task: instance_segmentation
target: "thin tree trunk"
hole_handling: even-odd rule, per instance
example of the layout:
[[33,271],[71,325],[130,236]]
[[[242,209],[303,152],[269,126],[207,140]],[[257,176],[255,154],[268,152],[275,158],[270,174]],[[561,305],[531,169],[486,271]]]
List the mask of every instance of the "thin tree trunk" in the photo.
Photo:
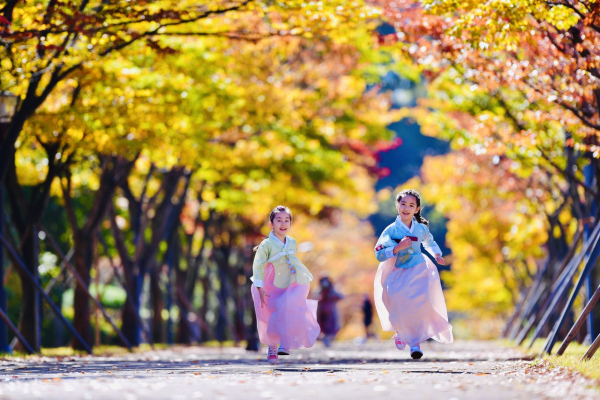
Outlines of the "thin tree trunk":
[[[25,339],[33,348],[38,353],[41,348],[41,300],[39,294],[33,285],[21,270],[17,268],[20,278],[22,295],[19,322],[19,330],[23,335]],[[28,234],[24,240],[22,247],[23,262],[28,269],[37,281],[39,281],[38,264],[38,244],[37,231],[34,227],[30,226],[32,234]],[[25,350],[22,343],[18,343],[15,349],[19,351]]]
[[[179,293],[183,294],[186,293],[186,276],[185,271],[181,271],[181,268],[176,268],[175,273],[175,290]],[[188,344],[192,342],[192,338],[189,331],[182,322],[178,327],[176,339],[176,343]],[[180,308],[180,318],[188,318],[188,311],[184,308]],[[192,325],[198,325],[197,323]],[[190,320],[190,325],[192,322]]]
[[[117,186],[128,177],[136,159],[131,161],[119,156],[99,156],[102,162],[99,188],[96,193],[93,204],[82,227],[79,226],[71,196],[71,178],[70,171],[66,172],[67,187],[63,187],[63,195],[69,223],[73,232],[74,242],[74,265],[83,280],[88,287],[91,281],[90,272],[93,262],[96,245],[96,233],[111,203],[114,192]],[[74,325],[81,336],[91,344],[92,340],[91,316],[90,305],[84,289],[76,285],[75,292],[75,307]],[[75,340],[74,349],[82,349],[82,344]],[[131,345],[135,346],[137,342],[133,342],[125,335]]]
[[165,304],[162,291],[159,284],[159,277],[157,272],[155,272],[150,274],[150,296],[152,307],[152,336],[155,343],[165,343],[166,340],[165,335],[165,328],[162,316],[162,313],[165,308]]
[[[206,274],[200,279],[200,283],[202,288],[202,303],[200,309],[200,314],[205,320],[208,312],[208,308],[210,288],[209,279],[209,272],[210,274],[208,263],[206,263],[205,268]],[[207,332],[204,333],[207,334]],[[214,326],[213,329],[214,331]]]
[[[73,265],[85,283],[86,287],[90,287],[91,279],[90,272],[93,264],[94,256],[94,250],[96,247],[96,235],[87,235],[80,232],[75,238],[75,251],[73,259]],[[94,343],[91,322],[91,310],[86,291],[79,283],[76,283],[74,297],[74,316],[73,325],[77,331],[88,344]],[[75,338],[73,340],[73,348],[79,350],[85,349],[84,345]]]
[[[123,310],[122,317],[122,331],[126,337],[133,346],[139,346],[141,342],[141,329],[138,324],[134,314],[138,313],[141,305],[141,297],[144,275],[135,275],[128,284],[129,289],[132,296],[131,301],[127,301]],[[134,306],[130,306],[132,302]]]
[[[6,189],[11,210],[10,217],[10,222],[20,237],[21,242],[19,246],[20,256],[31,275],[39,282],[38,266],[39,262],[39,245],[37,227],[43,217],[50,195],[50,186],[58,172],[63,168],[63,164],[54,158],[60,147],[59,143],[43,144],[48,159],[53,161],[48,165],[48,172],[43,182],[30,188],[29,199],[25,194],[17,178],[16,167],[14,163],[14,147],[8,160],[11,164],[7,174]],[[19,320],[19,329],[34,350],[39,351],[41,346],[41,323],[42,314],[41,299],[32,282],[19,269],[22,297],[22,303]],[[21,345],[17,345],[16,350],[25,350]]]

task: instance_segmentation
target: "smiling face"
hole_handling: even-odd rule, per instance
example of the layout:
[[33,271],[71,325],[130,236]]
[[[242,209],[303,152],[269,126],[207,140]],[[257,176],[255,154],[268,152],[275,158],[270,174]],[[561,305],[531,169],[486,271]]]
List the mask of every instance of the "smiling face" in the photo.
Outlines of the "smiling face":
[[283,212],[278,212],[274,214],[273,220],[270,225],[276,237],[283,241],[285,237],[291,226],[291,217],[289,213],[282,211]]
[[399,202],[396,203],[396,207],[398,211],[400,217],[403,222],[409,226],[414,216],[420,209],[418,205],[416,197],[411,195],[406,195],[401,198]]

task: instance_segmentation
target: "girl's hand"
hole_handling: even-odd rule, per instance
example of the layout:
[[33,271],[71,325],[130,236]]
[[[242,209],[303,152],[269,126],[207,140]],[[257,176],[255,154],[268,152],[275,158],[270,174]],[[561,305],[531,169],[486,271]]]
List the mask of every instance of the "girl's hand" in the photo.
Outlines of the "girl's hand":
[[402,238],[402,239],[394,248],[393,253],[396,254],[400,251],[403,250],[404,250],[412,246],[412,240],[408,237],[406,236]]
[[266,298],[271,296],[261,287],[259,287],[258,289],[257,287],[260,296],[261,304],[261,308],[267,306],[267,302]]
[[437,263],[441,265],[445,265],[446,264],[445,260],[442,256],[438,254],[438,255],[435,256],[435,259]]

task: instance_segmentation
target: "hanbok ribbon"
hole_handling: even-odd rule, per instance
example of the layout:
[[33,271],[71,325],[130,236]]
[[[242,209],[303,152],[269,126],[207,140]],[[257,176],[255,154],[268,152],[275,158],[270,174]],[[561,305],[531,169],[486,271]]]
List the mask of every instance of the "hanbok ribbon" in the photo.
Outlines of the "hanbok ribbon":
[[[283,256],[287,256],[295,254],[295,250],[291,250],[287,251],[283,251],[279,253],[276,254],[267,260],[267,262],[271,262],[276,260]],[[288,256],[287,262],[288,266],[290,269],[292,274],[296,274],[296,270],[295,268],[291,263],[291,261]]]

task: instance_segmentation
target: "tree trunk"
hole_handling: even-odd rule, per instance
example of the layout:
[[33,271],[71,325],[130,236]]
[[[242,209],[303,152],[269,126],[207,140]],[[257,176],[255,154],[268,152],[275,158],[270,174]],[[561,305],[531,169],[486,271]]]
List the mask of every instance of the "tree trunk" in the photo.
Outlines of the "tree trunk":
[[244,316],[246,308],[246,294],[243,287],[239,283],[240,278],[243,276],[244,262],[243,250],[238,249],[236,255],[238,259],[236,267],[232,272],[232,296],[236,305],[234,327],[237,338],[246,338],[246,329],[244,321]]
[[[127,283],[133,297],[131,303],[128,299],[126,303],[122,315],[122,331],[132,346],[138,347],[141,342],[141,328],[137,323],[135,314],[139,313],[141,296],[143,286],[144,274],[133,276],[133,279]],[[135,308],[131,306],[132,302],[134,304]]]
[[[129,202],[129,207],[134,233],[135,258],[131,257],[128,251],[123,234],[116,224],[115,219],[116,215],[112,206],[109,210],[111,214],[111,224],[116,246],[121,258],[126,276],[126,280],[133,297],[134,308],[127,304],[123,312],[123,332],[132,345],[137,346],[141,341],[141,329],[136,322],[134,312],[139,312],[144,279],[146,274],[156,262],[156,258],[159,251],[160,244],[169,228],[169,221],[178,219],[179,214],[169,217],[173,209],[172,197],[177,191],[179,179],[184,173],[183,168],[173,168],[166,175],[158,192],[142,207],[144,200],[144,194],[137,200],[130,189],[126,180],[122,181],[120,185]],[[150,242],[146,241],[144,235],[149,223],[152,234]],[[162,203],[155,207],[159,193],[163,195]],[[148,213],[152,209],[155,215],[149,218]],[[160,317],[155,312],[154,321]],[[148,180],[151,174],[148,174]]]
[[[89,288],[91,281],[90,273],[93,263],[97,240],[94,234],[89,235],[79,231],[75,238],[75,251],[73,257],[73,263],[75,268],[85,283],[86,287]],[[93,333],[91,323],[91,312],[90,303],[85,290],[79,283],[76,283],[74,297],[74,319],[73,326],[90,347],[93,346]],[[84,345],[77,339],[73,337],[73,348],[77,350],[85,350]]]
[[[184,322],[180,322],[177,333],[176,340],[177,343],[188,344],[192,343],[192,337],[189,331]],[[182,271],[180,268],[176,268],[175,271],[176,276],[175,281],[175,290],[180,293],[185,294],[186,292],[186,271]],[[187,318],[189,312],[184,307],[180,307],[180,319]],[[193,297],[189,298],[188,296],[189,303],[193,305]],[[191,320],[189,326],[194,326],[198,325],[192,321]]]
[[[58,143],[44,145],[48,159],[55,161],[50,164],[45,180],[40,184],[30,187],[30,194],[28,199],[18,181],[14,159],[14,148],[9,158],[11,163],[7,176],[6,185],[7,198],[10,205],[10,223],[19,235],[21,243],[15,245],[15,250],[20,253],[22,260],[35,279],[39,281],[38,265],[39,261],[39,247],[37,226],[42,220],[49,199],[51,182],[62,167],[54,158],[59,148]],[[19,320],[19,330],[35,351],[39,351],[41,346],[41,322],[42,314],[41,299],[33,284],[23,272],[19,271],[22,295],[22,305]],[[15,349],[20,351],[25,350],[20,342]]]
[[150,289],[151,293],[150,296],[152,304],[152,308],[153,312],[152,317],[152,335],[155,343],[165,343],[166,339],[165,334],[165,326],[163,322],[162,313],[165,307],[163,295],[162,291],[159,285],[159,277],[157,272],[155,272],[150,274]]
[[[199,311],[201,316],[207,321],[206,317],[208,312],[209,293],[210,289],[209,274],[209,268],[208,263],[205,267],[206,274],[201,278],[200,277],[200,281],[202,288],[202,303]],[[206,331],[205,334],[209,334]]]
[[[97,240],[96,232],[110,207],[116,187],[127,178],[137,158],[131,161],[119,156],[99,156],[101,163],[100,185],[94,196],[94,201],[92,207],[87,213],[87,218],[80,229],[71,195],[71,175],[69,170],[66,174],[67,188],[63,187],[63,195],[69,223],[73,232],[74,242],[74,261],[77,271],[88,287],[91,280],[90,275]],[[89,302],[84,290],[77,285],[75,291],[75,297],[74,302],[75,312],[73,324],[75,328],[89,345],[93,346]],[[140,341],[134,342],[125,334],[131,345],[136,346]],[[74,347],[78,348],[82,344],[74,340]],[[136,318],[131,318],[134,323]]]
[[[24,273],[17,269],[19,273],[20,277],[22,295],[19,322],[19,330],[22,334],[24,338],[36,352],[39,352],[41,347],[41,300],[39,294],[29,279]],[[30,230],[23,242],[22,248],[23,262],[35,279],[39,281],[38,264],[39,261],[37,229],[30,225]],[[23,344],[19,342],[15,349],[19,351],[25,351]]]

